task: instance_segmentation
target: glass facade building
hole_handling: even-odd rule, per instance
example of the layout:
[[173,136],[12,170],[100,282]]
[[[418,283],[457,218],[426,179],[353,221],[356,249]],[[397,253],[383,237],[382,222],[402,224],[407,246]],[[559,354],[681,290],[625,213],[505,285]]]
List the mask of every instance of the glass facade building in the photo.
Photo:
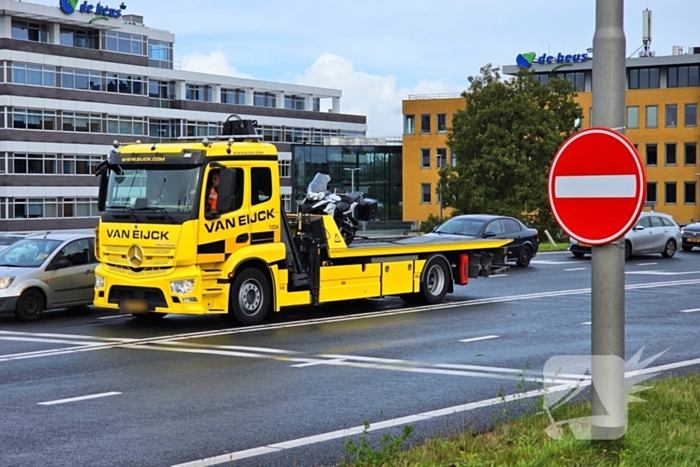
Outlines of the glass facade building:
[[[318,171],[331,176],[330,189],[352,190],[352,181],[354,173],[354,189],[378,201],[378,211],[377,220],[402,220],[402,145],[376,146],[326,146],[294,145],[292,149],[293,181],[293,199],[299,201],[303,200],[308,185]],[[346,169],[360,169],[351,171]]]

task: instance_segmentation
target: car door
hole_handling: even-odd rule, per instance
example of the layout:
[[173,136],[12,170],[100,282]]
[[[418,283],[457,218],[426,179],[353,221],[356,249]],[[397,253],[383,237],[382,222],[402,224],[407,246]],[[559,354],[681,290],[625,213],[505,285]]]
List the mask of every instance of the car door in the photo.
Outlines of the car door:
[[642,253],[648,251],[651,247],[651,235],[652,235],[649,217],[645,216],[640,218],[634,228],[628,233],[626,237],[630,242],[632,246],[632,251],[635,253]]
[[649,248],[651,252],[662,252],[665,244],[665,239],[667,235],[668,227],[664,226],[663,222],[659,216],[651,216],[649,217],[651,225],[650,244],[650,248]]
[[70,241],[56,253],[47,267],[47,284],[51,290],[51,302],[56,306],[92,302],[94,291],[94,274],[95,264],[91,262],[91,246],[88,237]]
[[506,238],[513,239],[513,242],[507,245],[509,258],[517,258],[525,240],[524,236],[525,233],[518,222],[512,219],[501,219],[501,222],[504,228],[504,234],[498,238]]

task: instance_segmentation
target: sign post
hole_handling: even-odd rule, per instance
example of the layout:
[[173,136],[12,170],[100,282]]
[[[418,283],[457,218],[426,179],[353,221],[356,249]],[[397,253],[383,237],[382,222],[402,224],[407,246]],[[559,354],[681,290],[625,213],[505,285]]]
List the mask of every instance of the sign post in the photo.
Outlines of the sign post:
[[626,431],[627,419],[624,370],[625,360],[625,344],[624,325],[625,305],[624,236],[634,225],[643,209],[646,198],[646,175],[641,159],[633,145],[623,134],[625,119],[626,64],[625,53],[626,42],[623,27],[623,0],[596,0],[596,26],[593,42],[593,90],[592,123],[597,126],[574,133],[559,149],[553,160],[549,175],[548,192],[553,215],[566,234],[580,242],[592,244],[591,279],[591,309],[592,315],[591,364],[592,393],[591,440],[612,440],[621,438]]

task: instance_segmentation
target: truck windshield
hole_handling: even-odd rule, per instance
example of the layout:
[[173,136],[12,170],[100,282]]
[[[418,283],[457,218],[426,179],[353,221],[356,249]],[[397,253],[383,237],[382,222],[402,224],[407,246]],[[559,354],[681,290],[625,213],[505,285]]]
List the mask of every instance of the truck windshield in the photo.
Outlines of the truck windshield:
[[195,199],[200,167],[157,167],[151,166],[134,168],[118,166],[114,168],[110,173],[107,187],[106,210],[150,210],[168,213],[190,213]]

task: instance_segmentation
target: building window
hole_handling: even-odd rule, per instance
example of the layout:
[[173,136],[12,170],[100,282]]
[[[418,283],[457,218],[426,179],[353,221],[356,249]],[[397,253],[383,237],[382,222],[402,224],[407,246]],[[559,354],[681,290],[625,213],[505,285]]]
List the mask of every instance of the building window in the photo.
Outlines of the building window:
[[102,90],[102,79],[101,72],[88,70],[68,68],[63,68],[61,71],[61,87],[66,89],[87,90],[99,91]]
[[430,168],[431,165],[430,160],[430,149],[428,148],[425,148],[421,149],[421,168],[425,169],[426,168]]
[[658,66],[653,68],[644,68],[632,69],[628,71],[628,89],[641,89],[660,88],[660,75]]
[[677,195],[676,182],[665,182],[665,204],[676,204]]
[[696,204],[696,182],[684,182],[684,204]]
[[258,92],[254,92],[254,106],[263,107],[276,107],[276,96],[274,93]]
[[12,20],[12,28],[11,35],[13,39],[27,40],[36,42],[49,43],[50,41],[50,36],[48,28],[48,25],[44,24]]
[[194,85],[186,84],[186,94],[185,99],[190,101],[211,102],[212,100],[212,91],[211,87],[202,85]]
[[174,83],[152,80],[151,80],[148,83],[149,106],[157,108],[170,108],[170,101],[174,96]]
[[647,128],[656,128],[658,125],[658,106],[646,106],[646,120],[645,120]]
[[668,67],[667,78],[667,87],[681,87],[696,86],[700,85],[700,66],[696,65],[690,66],[676,66]]
[[221,102],[227,104],[241,105],[245,105],[245,99],[246,93],[244,89],[222,89]]
[[685,127],[692,127],[697,126],[697,104],[685,104]]
[[684,161],[685,165],[697,165],[697,147],[696,143],[684,143]]
[[[577,72],[566,72],[554,73],[552,77],[569,80],[573,84],[575,92],[583,92],[585,89],[585,75],[583,71],[579,71]],[[544,80],[540,80],[541,84],[545,84],[549,81],[545,78]],[[540,76],[546,77],[546,75],[542,75]]]
[[415,115],[405,115],[404,118],[404,134],[415,134]]
[[670,166],[674,166],[677,164],[676,149],[676,143],[665,143],[665,165]]
[[313,98],[313,111],[319,112],[320,110],[320,98]]
[[437,129],[438,133],[446,133],[447,129],[446,114],[437,114]]
[[126,33],[110,31],[104,31],[103,41],[104,49],[108,51],[135,55],[146,56],[146,41],[144,36]]
[[451,151],[451,165],[452,167],[456,167],[457,165],[457,154],[453,151]]
[[13,109],[12,114],[13,123],[12,124],[12,128],[19,129],[42,130],[56,130],[56,115],[55,111],[44,110],[20,109]]
[[421,202],[425,204],[430,204],[431,202],[431,184],[429,183],[425,183],[421,184]]
[[50,175],[57,174],[56,155],[28,154],[15,154],[12,156],[13,162],[13,172],[16,174],[43,174]]
[[99,31],[93,30],[83,30],[60,27],[60,44],[65,46],[82,48],[99,49]]
[[79,132],[102,133],[102,117],[98,114],[88,114],[68,112],[62,112],[62,131],[71,132]]
[[280,160],[279,163],[279,170],[280,178],[291,178],[291,160]]
[[292,95],[288,96],[286,94],[284,99],[285,109],[300,110],[305,110],[306,97],[301,96],[296,96]]
[[677,127],[677,122],[678,110],[677,105],[673,104],[674,105],[666,105],[665,110],[666,114],[665,115],[665,127]]
[[657,144],[646,144],[646,165],[649,166],[656,166],[657,164]]
[[639,107],[635,106],[627,107],[627,128],[639,128]]
[[288,213],[292,212],[292,203],[291,194],[282,194],[281,196],[283,207],[286,213]]
[[107,129],[106,133],[110,134],[133,135],[142,136],[140,135],[145,135],[145,129],[144,118],[134,117],[130,117],[107,115]]
[[99,211],[97,208],[96,199],[90,198],[77,198],[73,199],[63,199],[63,217],[94,217],[99,215]]
[[654,205],[657,201],[657,182],[647,182],[647,197],[646,202],[649,203],[654,203]]
[[138,76],[123,75],[111,73],[107,73],[107,82],[106,91],[114,93],[138,95],[143,95],[145,91],[144,80],[142,77]]
[[218,136],[218,123],[216,122],[186,121],[186,129],[185,135],[190,137]]
[[27,198],[25,199],[13,199],[13,205],[10,209],[10,218],[20,219],[35,218],[57,218],[57,198]]
[[47,66],[28,64],[15,62],[10,66],[12,67],[11,76],[12,83],[17,84],[22,84],[38,86],[55,87],[56,83],[56,68],[52,66]]
[[438,169],[444,166],[447,162],[447,149],[445,148],[438,148],[437,151],[437,167]]
[[149,39],[148,42],[148,52],[149,66],[152,67],[166,69],[173,69],[173,44],[168,42]]
[[421,133],[425,134],[429,134],[431,131],[430,127],[431,125],[431,118],[430,114],[422,114],[421,117]]

